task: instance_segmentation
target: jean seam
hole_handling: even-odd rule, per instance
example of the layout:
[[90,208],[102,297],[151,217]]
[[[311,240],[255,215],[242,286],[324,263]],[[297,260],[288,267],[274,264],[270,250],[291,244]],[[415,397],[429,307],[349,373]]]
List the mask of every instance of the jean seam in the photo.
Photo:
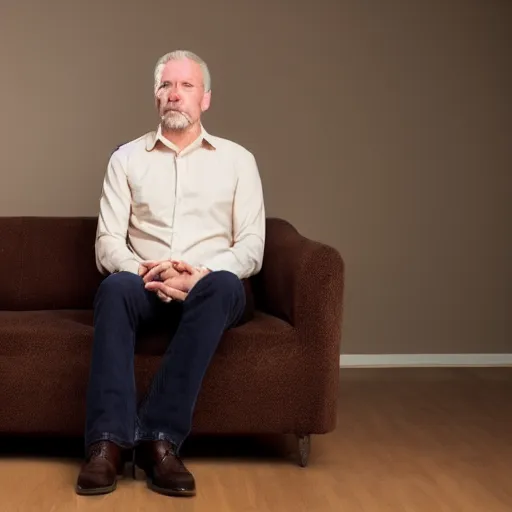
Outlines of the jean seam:
[[145,441],[158,441],[165,440],[169,442],[175,447],[178,452],[183,442],[176,443],[174,436],[170,435],[167,433],[160,431],[141,431],[137,429],[135,439],[136,444]]
[[97,442],[104,441],[110,441],[118,445],[123,448],[129,448],[133,447],[134,443],[126,440],[122,439],[114,434],[104,432],[94,436],[88,436],[86,444],[86,448]]

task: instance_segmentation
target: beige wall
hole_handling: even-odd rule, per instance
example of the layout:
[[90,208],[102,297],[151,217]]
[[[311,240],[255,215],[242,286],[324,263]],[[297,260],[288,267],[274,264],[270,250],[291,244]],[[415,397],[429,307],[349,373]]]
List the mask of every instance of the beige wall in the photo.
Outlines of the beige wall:
[[0,215],[96,215],[102,179],[108,157],[115,146],[155,127],[156,118],[152,106],[152,68],[157,57],[171,49],[188,47],[208,60],[213,76],[213,106],[204,123],[210,132],[242,142],[258,156],[269,215],[289,219],[306,235],[336,246],[348,264],[343,353],[512,352],[512,250],[511,65],[511,2],[494,0],[400,0],[363,2],[346,0],[260,2],[235,0],[174,2],[159,0],[139,2],[53,0],[49,2],[2,0],[0,7],[0,145]]

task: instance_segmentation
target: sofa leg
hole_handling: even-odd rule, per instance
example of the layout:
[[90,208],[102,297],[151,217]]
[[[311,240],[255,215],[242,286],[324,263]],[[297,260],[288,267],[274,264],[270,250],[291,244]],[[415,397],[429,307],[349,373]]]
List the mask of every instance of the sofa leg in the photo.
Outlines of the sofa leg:
[[300,467],[305,467],[308,465],[308,461],[310,452],[310,435],[297,435],[298,440],[299,462]]

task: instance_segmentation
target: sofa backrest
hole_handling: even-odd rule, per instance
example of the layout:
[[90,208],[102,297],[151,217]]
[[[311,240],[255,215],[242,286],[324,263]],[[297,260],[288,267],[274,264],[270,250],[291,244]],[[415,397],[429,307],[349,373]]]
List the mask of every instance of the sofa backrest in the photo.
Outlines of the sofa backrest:
[[[84,217],[0,217],[0,310],[18,311],[68,309],[91,309],[98,286],[104,278],[96,268],[95,255],[95,238],[98,218]],[[251,320],[255,308],[251,281],[248,279],[243,281],[247,299],[244,321]]]
[[95,293],[103,277],[96,268],[94,247],[97,222],[97,218],[21,217],[0,217],[0,310],[84,309],[92,308]]

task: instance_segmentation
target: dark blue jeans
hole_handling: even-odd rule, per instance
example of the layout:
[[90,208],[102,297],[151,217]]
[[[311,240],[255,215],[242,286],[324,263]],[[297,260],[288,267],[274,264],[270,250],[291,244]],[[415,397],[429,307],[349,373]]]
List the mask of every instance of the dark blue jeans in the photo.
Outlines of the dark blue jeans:
[[[243,285],[239,278],[228,271],[217,271],[204,276],[190,292],[184,302],[163,303],[154,292],[145,290],[142,278],[132,273],[122,272],[110,275],[101,284],[97,292],[94,305],[94,339],[87,397],[87,415],[85,435],[86,446],[100,440],[109,440],[124,448],[130,448],[143,440],[167,440],[174,444],[178,451],[191,429],[192,416],[203,378],[224,332],[238,323],[242,316],[246,301]],[[137,397],[134,373],[134,357],[136,337],[143,325],[166,321],[177,326],[148,392],[141,404],[137,404]]]

